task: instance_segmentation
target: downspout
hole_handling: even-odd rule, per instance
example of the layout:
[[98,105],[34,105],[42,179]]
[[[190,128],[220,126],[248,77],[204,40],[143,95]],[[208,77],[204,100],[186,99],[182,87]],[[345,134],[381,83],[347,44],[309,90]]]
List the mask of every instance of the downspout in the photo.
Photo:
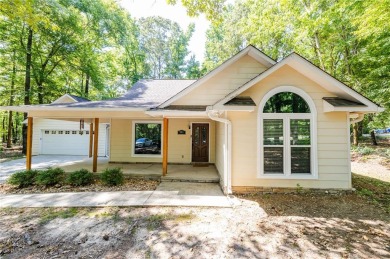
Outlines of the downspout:
[[363,120],[364,118],[364,113],[350,113],[350,124],[358,123],[359,122]]
[[207,114],[210,119],[216,121],[220,122],[225,124],[227,131],[227,133],[225,137],[225,151],[227,154],[227,159],[225,159],[224,168],[224,193],[226,194],[230,194],[232,193],[231,182],[231,163],[232,151],[231,147],[232,139],[232,125],[230,120],[222,118],[219,117],[219,112],[216,110],[209,110],[209,107],[207,110]]

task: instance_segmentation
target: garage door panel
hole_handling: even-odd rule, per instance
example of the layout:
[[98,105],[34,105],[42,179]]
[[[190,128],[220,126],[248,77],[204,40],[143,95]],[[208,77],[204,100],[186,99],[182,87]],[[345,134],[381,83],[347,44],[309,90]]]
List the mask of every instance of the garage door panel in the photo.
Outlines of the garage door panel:
[[88,132],[84,130],[82,135],[79,134],[79,131],[59,130],[42,130],[42,147],[41,154],[47,154],[70,155],[88,155],[89,149],[89,134],[85,134]]

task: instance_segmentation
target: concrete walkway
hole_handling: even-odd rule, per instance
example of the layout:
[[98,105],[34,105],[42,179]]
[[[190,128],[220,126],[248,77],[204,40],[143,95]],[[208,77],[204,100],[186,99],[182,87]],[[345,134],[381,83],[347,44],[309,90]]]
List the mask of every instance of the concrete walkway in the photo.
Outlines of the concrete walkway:
[[131,191],[109,192],[88,192],[66,193],[29,194],[0,195],[0,207],[91,207],[120,206],[190,206],[213,207],[232,207],[233,203],[228,197],[222,194],[218,184],[210,183],[186,183],[164,182],[159,185],[155,191]]

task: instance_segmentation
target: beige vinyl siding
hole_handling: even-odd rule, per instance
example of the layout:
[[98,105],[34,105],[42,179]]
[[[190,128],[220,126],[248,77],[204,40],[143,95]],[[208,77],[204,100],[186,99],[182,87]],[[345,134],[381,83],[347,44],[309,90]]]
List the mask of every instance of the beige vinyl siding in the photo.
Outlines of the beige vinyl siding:
[[291,179],[266,179],[258,178],[258,170],[257,165],[259,153],[257,149],[258,135],[258,106],[255,112],[250,113],[240,112],[229,112],[228,117],[232,122],[233,126],[232,135],[233,133],[232,175],[232,186],[251,186],[274,187],[297,187],[298,184],[303,187],[310,188],[339,188],[346,189],[351,188],[350,180],[349,163],[348,131],[347,114],[344,112],[323,113],[322,98],[334,96],[316,83],[308,79],[292,68],[286,65],[249,89],[241,94],[241,96],[251,96],[257,106],[267,92],[279,86],[293,86],[301,89],[307,92],[314,102],[317,110],[317,135],[318,179],[305,180],[299,179],[295,180]]
[[[168,128],[168,163],[191,163],[191,155],[192,151],[191,140],[191,129],[189,129],[192,123],[209,123],[210,138],[209,141],[210,145],[209,154],[210,163],[215,163],[215,122],[205,119],[169,119]],[[133,120],[138,122],[143,121],[147,122],[150,121],[158,121],[162,123],[163,120],[153,119],[143,120],[138,119],[134,120],[130,119],[111,119],[111,131],[110,162],[149,162],[158,163],[162,162],[162,156],[152,157],[154,156],[138,156],[132,155],[134,142],[133,135]],[[186,130],[186,135],[179,135],[178,130]]]
[[[41,118],[33,118],[33,130],[32,151],[32,155],[39,155],[41,151],[41,146],[42,130],[70,130],[70,131],[74,130],[78,131],[80,128],[79,122],[62,120],[47,119]],[[99,156],[106,156],[106,124],[100,124],[99,131],[98,155]],[[85,122],[84,130],[89,130],[89,124]]]
[[215,103],[237,88],[267,69],[264,65],[260,63],[251,57],[247,55],[241,58],[206,82],[201,85],[185,96],[172,103],[172,105],[211,105]]
[[224,173],[225,167],[224,169],[225,161],[225,148],[226,142],[225,144],[226,137],[225,124],[220,122],[216,122],[215,125],[215,154],[216,155],[215,160],[215,165],[219,174],[220,178],[220,183],[221,181],[222,186],[224,186],[225,179],[224,178]]

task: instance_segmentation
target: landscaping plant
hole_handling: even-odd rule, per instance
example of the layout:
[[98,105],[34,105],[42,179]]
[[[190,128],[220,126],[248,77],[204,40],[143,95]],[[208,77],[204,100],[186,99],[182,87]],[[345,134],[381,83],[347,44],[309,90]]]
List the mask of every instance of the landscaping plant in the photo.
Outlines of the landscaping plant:
[[62,183],[65,177],[65,172],[63,169],[59,168],[47,168],[49,169],[43,171],[39,171],[36,177],[35,183],[39,185],[50,186],[54,186],[54,185]]
[[27,170],[19,172],[18,172],[11,175],[7,181],[8,184],[15,185],[19,187],[17,188],[22,188],[30,186],[34,184],[36,176],[37,176],[38,172],[39,171],[33,170]]
[[94,177],[93,173],[92,173],[86,169],[80,169],[80,170],[70,173],[66,179],[66,183],[71,185],[74,186],[84,186],[89,185],[93,183]]
[[122,170],[119,168],[107,168],[101,173],[100,178],[100,179],[105,185],[114,186],[123,184],[124,178],[124,176]]

